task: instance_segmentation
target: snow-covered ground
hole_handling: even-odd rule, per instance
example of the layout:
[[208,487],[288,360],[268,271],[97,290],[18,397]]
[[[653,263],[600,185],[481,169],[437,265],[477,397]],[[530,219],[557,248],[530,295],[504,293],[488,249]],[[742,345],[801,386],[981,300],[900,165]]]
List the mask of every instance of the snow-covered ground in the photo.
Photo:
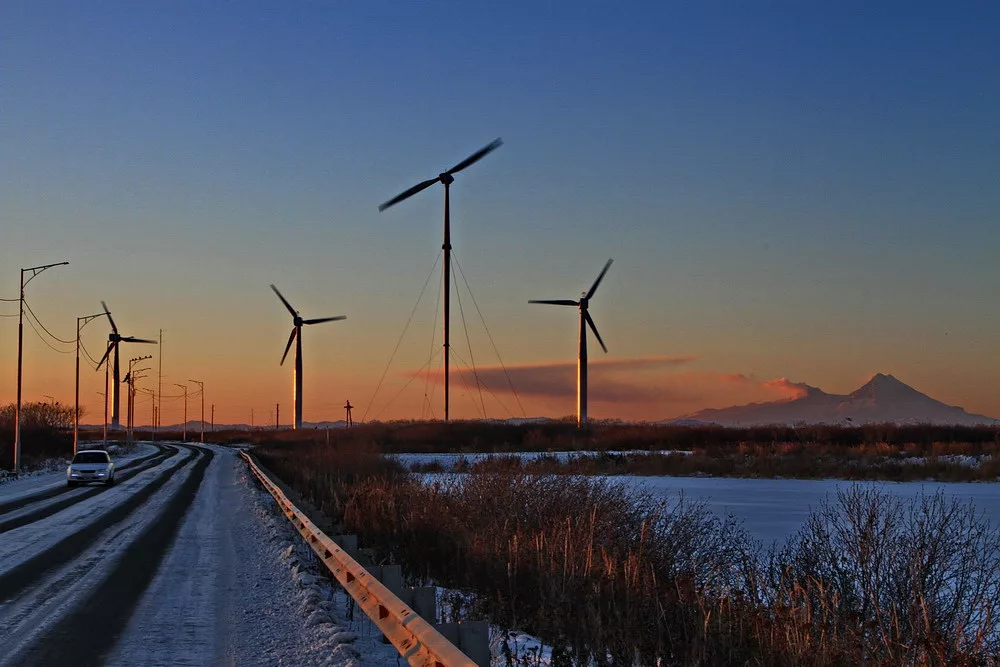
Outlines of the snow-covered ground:
[[381,635],[362,613],[353,622],[346,618],[346,595],[320,576],[320,564],[277,507],[272,497],[257,486],[243,462],[230,451],[221,450],[209,468],[204,485],[152,584],[148,589],[106,665],[295,665],[304,667],[334,665],[397,665],[398,652],[390,645],[381,643]]
[[683,493],[688,499],[702,501],[719,516],[731,514],[741,520],[751,535],[766,545],[791,537],[802,527],[811,511],[819,507],[826,499],[835,500],[838,489],[847,489],[854,485],[877,488],[900,498],[915,498],[922,493],[929,495],[940,490],[949,498],[971,503],[995,525],[1000,525],[1000,483],[886,482],[858,482],[839,480],[754,479],[695,477],[648,477],[618,476],[611,479],[661,495],[675,497]]
[[[260,489],[233,450],[211,446],[214,455],[169,545],[158,553],[141,553],[141,557],[157,564],[125,619],[122,633],[114,638],[99,662],[108,665],[275,665],[291,666],[348,665],[381,667],[401,664],[396,653],[362,612],[349,613],[348,597],[320,573],[322,566],[279,511],[270,495]],[[126,553],[135,558],[134,544],[163,522],[171,504],[176,505],[196,468],[196,461],[184,462],[191,452],[181,447],[180,453],[124,482],[47,517],[0,534],[0,665],[51,664],[40,657],[65,640],[60,629],[92,607],[104,592],[136,585],[121,579]],[[84,530],[112,515],[156,478],[163,485],[122,519],[102,530],[94,542],[70,554],[57,544],[61,537]],[[28,495],[54,482],[39,476],[15,482]],[[76,646],[62,646],[64,654],[76,657]],[[133,457],[156,451],[151,448],[134,452]],[[31,564],[48,561],[55,563],[39,568]],[[78,656],[84,660],[87,649],[81,645]],[[53,557],[61,548],[65,560]]]

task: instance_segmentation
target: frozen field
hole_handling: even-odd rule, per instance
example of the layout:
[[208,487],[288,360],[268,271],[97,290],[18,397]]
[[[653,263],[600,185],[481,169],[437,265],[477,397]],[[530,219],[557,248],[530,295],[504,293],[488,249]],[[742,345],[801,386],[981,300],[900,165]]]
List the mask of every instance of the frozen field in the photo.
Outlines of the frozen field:
[[[1000,525],[1000,483],[885,482],[854,482],[842,480],[750,479],[743,478],[615,476],[607,478],[638,488],[675,498],[681,494],[691,499],[702,501],[719,516],[731,514],[742,521],[752,536],[767,545],[790,537],[802,526],[810,512],[828,498],[835,500],[838,489],[847,489],[853,484],[879,488],[899,497],[914,498],[921,493],[932,494],[939,490],[964,502],[970,501],[996,525]],[[593,456],[602,452],[586,451],[582,452],[529,452],[510,454],[447,454],[443,453],[401,454],[392,456],[408,467],[438,464],[445,471],[453,471],[460,459],[469,464],[491,457],[519,457],[527,461],[550,455],[562,461],[585,455]],[[643,454],[647,451],[608,451],[612,455]],[[656,454],[690,454],[663,450]],[[441,474],[431,473],[429,477],[439,479]]]
[[940,489],[949,497],[954,497],[964,502],[972,501],[977,509],[986,515],[994,525],[1000,525],[1000,483],[886,482],[855,482],[840,480],[786,480],[689,477],[641,477],[623,476],[613,478],[633,486],[671,497],[677,497],[682,492],[687,498],[704,501],[711,510],[719,515],[731,514],[741,520],[752,535],[767,545],[776,540],[781,541],[797,532],[805,521],[811,509],[820,506],[827,497],[835,501],[838,489],[846,489],[855,484],[867,487],[874,487],[901,498],[913,498],[922,493],[933,494]]

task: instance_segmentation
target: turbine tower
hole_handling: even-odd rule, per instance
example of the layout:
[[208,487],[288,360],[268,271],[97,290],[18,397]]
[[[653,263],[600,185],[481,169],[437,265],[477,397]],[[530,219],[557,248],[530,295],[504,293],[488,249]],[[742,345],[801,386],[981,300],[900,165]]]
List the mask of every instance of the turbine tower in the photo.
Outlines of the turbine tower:
[[569,306],[578,307],[580,313],[578,366],[577,379],[577,414],[578,426],[582,426],[588,422],[587,405],[587,325],[592,330],[603,350],[607,354],[607,349],[589,313],[589,302],[596,292],[598,287],[612,263],[614,259],[609,259],[591,287],[579,300],[532,300],[528,303]]
[[402,201],[439,182],[444,185],[444,239],[442,247],[444,252],[443,273],[444,301],[443,307],[444,351],[444,420],[449,421],[449,392],[450,382],[449,378],[450,326],[450,263],[451,257],[450,212],[450,187],[454,180],[454,174],[472,165],[502,145],[502,140],[498,138],[446,171],[431,179],[421,182],[382,204],[378,208],[382,211]]
[[113,351],[113,381],[111,385],[111,399],[112,408],[111,429],[120,429],[120,385],[119,344],[123,342],[130,343],[157,344],[155,340],[137,338],[129,336],[121,336],[114,320],[105,302],[101,301],[102,306],[112,328],[107,349],[97,366],[97,371],[107,360]]
[[295,362],[293,377],[293,392],[294,414],[293,429],[302,429],[303,398],[302,400],[302,371],[303,367],[302,356],[302,342],[301,329],[303,325],[310,325],[333,321],[344,320],[347,316],[338,316],[322,318],[304,319],[299,314],[282,295],[274,284],[269,285],[293,317],[293,328],[289,338],[280,363],[282,366],[294,341],[296,343]]

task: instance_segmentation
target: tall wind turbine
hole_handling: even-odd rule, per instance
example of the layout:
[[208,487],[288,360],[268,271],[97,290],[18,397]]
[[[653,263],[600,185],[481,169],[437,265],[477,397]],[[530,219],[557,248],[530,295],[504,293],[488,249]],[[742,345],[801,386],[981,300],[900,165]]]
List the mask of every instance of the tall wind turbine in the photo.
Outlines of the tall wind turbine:
[[114,320],[105,302],[101,301],[102,306],[112,328],[107,349],[97,366],[98,370],[108,359],[109,355],[113,352],[113,382],[111,388],[112,416],[111,429],[120,429],[120,385],[119,346],[120,342],[132,343],[157,344],[155,340],[137,338],[129,336],[121,336]]
[[293,377],[294,429],[302,429],[303,400],[302,395],[303,391],[302,376],[303,365],[302,358],[302,340],[301,329],[303,325],[310,325],[333,321],[345,320],[347,316],[338,316],[322,318],[304,319],[299,314],[282,295],[274,284],[270,284],[272,289],[293,317],[293,328],[289,338],[280,363],[282,365],[294,341],[296,343],[295,364]]
[[579,348],[577,382],[577,411],[578,427],[586,424],[588,419],[587,408],[587,334],[586,327],[590,327],[605,353],[607,353],[607,349],[588,311],[590,299],[594,296],[601,282],[612,263],[614,259],[609,259],[591,287],[579,300],[532,300],[528,303],[569,306],[578,307],[580,314],[579,337]]
[[454,174],[472,165],[502,145],[502,140],[498,138],[446,171],[431,179],[421,182],[382,204],[378,208],[382,211],[402,201],[439,182],[444,185],[444,239],[442,247],[444,252],[443,273],[444,301],[443,313],[444,323],[444,418],[447,422],[449,418],[449,368],[450,336],[450,262],[451,258],[450,223],[450,187],[454,180]]

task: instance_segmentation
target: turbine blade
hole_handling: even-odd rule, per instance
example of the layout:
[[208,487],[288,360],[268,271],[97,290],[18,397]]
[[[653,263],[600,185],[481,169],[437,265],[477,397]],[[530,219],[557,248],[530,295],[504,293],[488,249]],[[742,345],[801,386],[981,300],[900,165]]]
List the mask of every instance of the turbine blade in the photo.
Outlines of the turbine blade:
[[412,187],[380,205],[378,208],[380,212],[414,195],[436,183],[439,181],[439,177],[438,177],[424,181]]
[[99,369],[108,359],[114,347],[114,343],[109,343],[107,349],[105,353],[100,360],[95,368],[95,371]]
[[456,165],[445,173],[450,175],[458,172],[470,166],[484,157],[491,152],[498,148],[502,145],[502,141],[498,138],[483,148],[468,157]]
[[132,337],[121,337],[120,340],[122,342],[139,343],[150,344],[158,344],[158,341],[149,339],[144,339]]
[[297,312],[283,296],[279,291],[274,284],[269,285],[275,293],[291,314],[293,318],[298,316]]
[[589,299],[595,294],[598,287],[607,272],[613,261],[610,257],[590,289],[586,294],[586,298]]
[[283,365],[283,363],[286,358],[298,331],[298,327],[292,328],[292,330],[285,349],[279,365]]
[[326,322],[343,320],[347,319],[346,316],[333,316],[335,317],[317,318],[303,321],[303,324],[307,325],[323,323]]
[[101,303],[108,318],[110,322],[113,332],[117,334],[118,330],[115,322],[105,302],[102,299]]
[[590,328],[593,332],[605,353],[608,351],[588,311],[584,311],[583,315],[586,321]]
[[536,304],[560,305],[567,306],[579,306],[579,302],[572,300],[529,300],[529,303]]

